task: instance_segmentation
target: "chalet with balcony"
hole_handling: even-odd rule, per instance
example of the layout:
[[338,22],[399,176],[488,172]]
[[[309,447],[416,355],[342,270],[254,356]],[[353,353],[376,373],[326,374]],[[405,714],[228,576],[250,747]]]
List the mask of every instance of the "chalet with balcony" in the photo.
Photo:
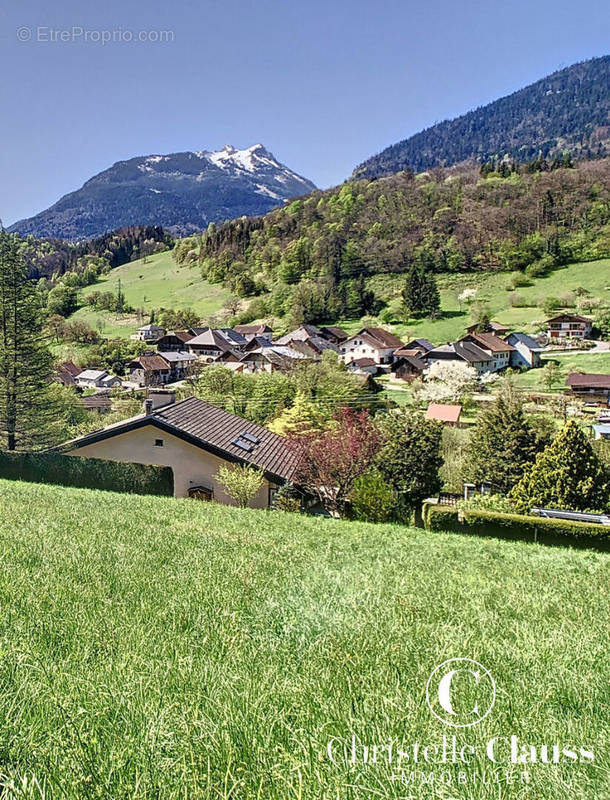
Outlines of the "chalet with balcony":
[[567,313],[562,313],[546,321],[547,329],[547,336],[551,342],[563,339],[584,339],[591,337],[592,327],[592,319],[577,314]]

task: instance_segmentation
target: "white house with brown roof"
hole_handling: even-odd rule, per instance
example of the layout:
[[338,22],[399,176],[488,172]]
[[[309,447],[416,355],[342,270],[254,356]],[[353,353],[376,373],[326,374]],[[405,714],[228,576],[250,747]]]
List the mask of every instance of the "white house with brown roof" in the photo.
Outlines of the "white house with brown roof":
[[151,323],[137,329],[135,333],[130,336],[131,339],[141,341],[155,341],[166,334],[166,330],[162,327]]
[[551,341],[561,339],[575,338],[580,339],[590,337],[592,330],[592,319],[578,314],[564,312],[551,318],[546,321],[547,327],[547,335]]
[[438,361],[456,361],[465,363],[474,368],[479,375],[494,371],[494,360],[491,354],[473,342],[469,341],[460,341],[456,342],[451,342],[434,348],[421,356],[421,358],[428,366]]
[[297,456],[284,437],[196,398],[192,397],[180,402],[152,410],[152,402],[148,401],[147,412],[65,443],[60,450],[69,456],[99,458],[114,461],[172,467],[174,475],[174,496],[213,500],[230,505],[236,504],[216,478],[220,465],[249,465],[263,469],[264,483],[249,505],[258,508],[267,508],[271,505],[275,491],[282,485],[293,478],[296,468]]
[[493,359],[493,363],[491,371],[496,372],[503,370],[510,366],[510,358],[515,349],[512,345],[492,333],[469,333],[459,341],[473,343],[487,353]]
[[344,341],[340,346],[342,360],[347,364],[365,358],[369,358],[379,365],[392,364],[393,352],[402,347],[403,343],[398,337],[382,328],[362,328],[358,333]]

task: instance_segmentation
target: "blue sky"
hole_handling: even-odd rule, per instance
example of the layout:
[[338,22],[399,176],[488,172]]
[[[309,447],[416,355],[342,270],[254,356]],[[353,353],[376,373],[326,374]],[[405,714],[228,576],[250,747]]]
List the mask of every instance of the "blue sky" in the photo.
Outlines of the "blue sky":
[[[324,188],[342,182],[363,159],[424,127],[493,100],[573,62],[609,52],[610,16],[606,0],[539,0],[503,2],[492,0],[386,0],[377,3],[358,0],[265,0],[251,1],[187,0],[160,1],[106,0],[96,8],[80,0],[24,0],[0,6],[0,99],[2,110],[0,161],[0,215],[6,225],[42,210],[115,161],[138,155],[219,148],[228,143],[242,148],[261,141],[283,162]],[[153,38],[161,31],[171,31],[172,42],[136,41],[140,35]],[[62,41],[50,30],[73,32],[76,40]],[[106,30],[116,41],[100,43]]]

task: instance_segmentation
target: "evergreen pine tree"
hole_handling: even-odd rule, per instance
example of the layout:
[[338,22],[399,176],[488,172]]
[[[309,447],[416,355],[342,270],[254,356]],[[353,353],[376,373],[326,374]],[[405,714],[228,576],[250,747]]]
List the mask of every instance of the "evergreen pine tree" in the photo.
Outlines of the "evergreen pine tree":
[[490,481],[495,492],[507,493],[520,480],[525,470],[534,460],[541,446],[537,436],[524,414],[522,403],[510,386],[503,389],[492,403],[479,414],[476,425],[472,433],[467,453],[465,471],[467,479],[475,483]]
[[423,264],[413,263],[409,268],[402,294],[405,305],[414,316],[436,316],[440,310],[440,297],[435,278],[431,270]]
[[422,274],[420,266],[414,262],[410,266],[406,277],[405,284],[402,291],[402,295],[405,305],[413,314],[417,314],[421,312],[422,301],[421,296],[421,276]]
[[423,310],[428,317],[437,317],[440,311],[440,296],[435,277],[431,271],[422,271],[422,284]]
[[15,235],[0,229],[0,434],[7,450],[28,449],[49,443],[51,427],[57,422],[49,390],[53,360],[42,333],[42,316],[36,283],[27,277],[27,271],[22,254],[23,242]]
[[512,491],[511,496],[518,510],[525,513],[535,506],[567,510],[594,511],[608,510],[610,493],[610,475],[594,451],[589,441],[577,423],[572,420],[557,435],[552,442],[537,457],[535,461]]

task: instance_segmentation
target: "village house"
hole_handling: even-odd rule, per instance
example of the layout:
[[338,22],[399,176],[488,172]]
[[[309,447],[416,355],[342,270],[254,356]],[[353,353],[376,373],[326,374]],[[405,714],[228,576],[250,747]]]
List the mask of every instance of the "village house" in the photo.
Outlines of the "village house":
[[242,336],[247,340],[249,340],[254,337],[260,337],[265,339],[269,342],[271,341],[273,333],[273,329],[265,324],[251,324],[249,325],[246,324],[242,325],[235,325],[233,330]]
[[112,409],[112,401],[107,391],[102,391],[93,395],[82,397],[79,401],[80,406],[86,410],[94,414],[102,414],[109,413]]
[[291,347],[276,344],[266,346],[251,350],[241,357],[240,363],[243,367],[243,371],[252,372],[264,372],[287,371],[291,369],[296,362],[308,358],[305,354],[296,350]]
[[394,352],[403,346],[401,339],[381,328],[362,328],[358,333],[344,341],[340,348],[343,361],[348,364],[352,361],[364,358],[371,358],[379,365],[391,364]]
[[286,439],[262,427],[196,398],[192,397],[177,403],[173,403],[154,409],[152,399],[147,400],[144,413],[65,443],[60,449],[69,456],[99,458],[119,462],[136,463],[171,467],[174,475],[174,496],[216,501],[229,505],[236,504],[216,478],[220,465],[245,465],[263,469],[264,483],[251,502],[254,508],[269,508],[278,488],[294,477],[297,458]]
[[434,349],[434,345],[426,339],[420,338],[411,340],[395,351],[394,356],[399,357],[403,355],[423,355],[433,349]]
[[323,326],[319,328],[321,336],[336,346],[340,345],[349,338],[349,335],[341,328],[337,326]]
[[379,366],[371,357],[356,359],[349,362],[346,367],[347,371],[360,374],[376,375],[379,369]]
[[64,385],[65,386],[73,386],[77,385],[75,379],[82,371],[80,368],[70,361],[64,361],[56,367],[54,378],[55,381]]
[[515,368],[538,368],[541,364],[541,355],[542,349],[535,339],[523,333],[513,332],[506,337],[506,341],[514,348],[510,355],[510,367]]
[[546,321],[547,329],[547,336],[551,342],[560,339],[583,339],[591,336],[592,328],[592,319],[576,314],[564,312]]
[[119,387],[123,384],[120,378],[110,374],[105,370],[85,369],[74,377],[74,383],[81,388],[108,388]]
[[439,361],[454,361],[464,363],[474,368],[479,375],[494,371],[495,365],[493,358],[490,353],[484,350],[475,343],[468,341],[459,341],[452,343],[448,343],[435,348],[422,356],[422,360],[424,360],[428,366]]
[[207,328],[207,329],[188,341],[186,344],[186,349],[207,363],[211,363],[215,361],[224,353],[235,348],[220,331]]
[[[487,331],[500,337],[505,336],[511,331],[510,327],[495,321],[490,321],[487,326]],[[474,323],[466,328],[467,333],[478,333],[479,323]]]
[[163,360],[169,364],[170,370],[170,381],[173,382],[183,380],[191,374],[197,362],[197,358],[193,354],[186,351],[163,351],[157,353]]
[[159,386],[171,382],[171,368],[169,362],[159,354],[150,351],[146,353],[136,357],[127,364],[127,368],[129,372],[129,381],[141,387],[154,386]]
[[453,426],[458,426],[462,410],[462,406],[458,404],[450,404],[430,403],[425,414],[426,419],[438,421]]
[[459,341],[463,343],[473,343],[487,353],[493,360],[493,366],[491,371],[497,372],[507,368],[510,364],[510,357],[515,348],[510,344],[492,333],[469,333]]
[[141,327],[130,337],[132,340],[147,341],[145,342],[155,341],[165,335],[166,330],[162,327],[152,323]]
[[289,340],[286,345],[308,357],[315,359],[319,359],[325,351],[329,350],[338,354],[339,350],[337,345],[322,337],[315,336],[305,340]]
[[605,402],[610,405],[610,374],[596,374],[570,373],[565,383],[569,386],[573,395],[585,399]]
[[161,352],[180,351],[186,350],[185,346],[187,342],[194,338],[195,334],[190,331],[177,331],[173,332],[168,332],[163,336],[158,339],[155,343],[157,350]]
[[287,345],[291,342],[296,341],[305,341],[313,337],[321,337],[322,335],[321,330],[314,325],[306,324],[302,324],[296,329],[278,338],[275,343],[281,345]]
[[406,381],[411,381],[419,377],[421,377],[427,366],[420,356],[412,350],[407,353],[404,352],[396,358],[396,354],[402,351],[396,351],[394,355],[395,357],[391,367],[391,373],[394,378]]

